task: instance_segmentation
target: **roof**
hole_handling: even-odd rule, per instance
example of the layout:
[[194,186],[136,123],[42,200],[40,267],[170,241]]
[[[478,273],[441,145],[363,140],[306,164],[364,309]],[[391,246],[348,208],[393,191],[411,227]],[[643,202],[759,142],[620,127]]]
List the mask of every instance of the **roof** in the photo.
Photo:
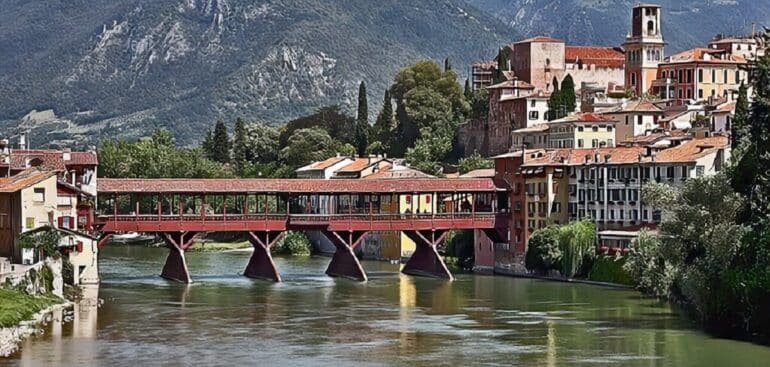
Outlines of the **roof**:
[[607,148],[597,148],[557,149],[530,153],[522,166],[574,165],[581,165],[587,163],[605,163],[609,155],[609,163],[614,164],[634,163],[639,162],[640,153],[642,155],[647,149],[640,147],[609,147]]
[[628,112],[646,112],[659,114],[663,114],[664,110],[659,107],[654,103],[648,100],[642,99],[635,99],[637,100],[632,100],[626,103],[620,107],[609,111],[603,112],[605,114],[630,113]]
[[535,43],[535,42],[544,43],[563,43],[564,41],[554,38],[547,36],[536,36],[534,37],[533,37],[516,42],[513,44]]
[[646,8],[651,7],[658,8],[662,7],[658,4],[646,3],[640,3],[636,5],[635,4],[634,8]]
[[504,89],[508,88],[529,89],[535,89],[535,87],[529,83],[525,81],[521,80],[506,80],[506,81],[486,87],[486,89]]
[[715,39],[709,42],[709,44],[714,44],[735,43],[752,43],[756,44],[757,42],[758,41],[754,38],[750,36],[742,36],[740,37],[729,37],[717,39]]
[[297,171],[307,171],[324,170],[348,158],[346,157],[332,157],[322,161],[314,162],[310,164],[297,169]]
[[0,178],[0,193],[14,193],[23,189],[41,182],[51,177],[56,175],[56,171],[41,171],[35,168],[30,168],[13,176],[5,178]]
[[595,65],[598,67],[603,67],[622,68],[625,63],[625,55],[621,49],[613,47],[579,46],[565,46],[565,61],[569,63],[576,63],[581,62],[586,65]]
[[98,181],[97,187],[99,194],[114,193],[244,193],[248,192],[271,193],[285,192],[300,193],[406,193],[435,191],[440,192],[452,192],[456,191],[479,192],[495,191],[496,187],[494,181],[488,178],[464,179],[434,179],[430,178],[394,179],[327,180],[321,179],[113,179],[103,178]]
[[495,172],[494,168],[489,168],[487,169],[477,169],[466,173],[459,176],[461,178],[488,178],[495,177]]
[[353,172],[358,172],[381,162],[385,162],[390,163],[390,162],[384,159],[380,158],[355,158],[354,161],[338,169],[335,173],[346,172],[350,173]]
[[596,122],[615,123],[616,121],[609,117],[599,113],[583,112],[579,112],[560,119],[554,120],[548,123],[565,123],[588,122]]
[[518,133],[525,133],[544,132],[549,130],[549,124],[545,123],[540,123],[531,126],[514,130],[514,131],[511,132],[515,134]]
[[652,144],[664,139],[677,140],[682,140],[688,138],[683,130],[665,130],[659,129],[659,131],[654,131],[644,135],[639,135],[628,138],[618,144],[629,145],[636,145],[645,146],[649,144]]
[[[36,167],[46,170],[66,171],[68,166],[94,166],[98,165],[98,160],[96,152],[73,152],[69,153],[69,160],[64,159],[65,152],[56,150],[30,149],[24,150],[18,149],[11,151],[11,168],[15,170],[20,170],[25,169],[36,160],[38,160]],[[0,166],[9,166],[6,164],[0,164]]]
[[[746,64],[746,59],[739,55],[729,54],[724,50],[704,48],[694,48],[669,56],[665,63],[688,63],[695,62],[700,63],[723,64]],[[725,54],[728,59],[722,59],[717,57],[706,60],[704,56],[708,54]]]
[[674,147],[661,151],[656,156],[656,162],[692,162],[702,157],[715,152],[720,149],[724,149],[729,147],[729,138],[722,136],[715,136],[711,137],[691,140]]
[[399,165],[397,166],[387,166],[382,168],[378,171],[372,174],[366,176],[361,179],[391,179],[414,178],[436,178],[436,177],[423,172],[413,168]]
[[724,103],[718,106],[716,110],[712,111],[712,113],[734,113],[737,103],[735,102],[727,102],[729,103]]

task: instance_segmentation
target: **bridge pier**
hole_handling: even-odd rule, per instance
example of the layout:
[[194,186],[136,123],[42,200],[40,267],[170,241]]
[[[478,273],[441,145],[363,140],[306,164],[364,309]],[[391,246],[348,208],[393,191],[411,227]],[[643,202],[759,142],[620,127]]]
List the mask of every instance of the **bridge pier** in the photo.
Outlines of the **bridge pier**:
[[284,236],[284,232],[273,232],[271,237],[271,232],[267,231],[259,231],[255,232],[248,232],[249,240],[254,248],[254,251],[244,272],[245,277],[268,280],[280,282],[281,278],[271,255],[271,248]]
[[404,274],[442,278],[453,280],[453,276],[440,256],[437,251],[437,245],[443,241],[447,233],[447,230],[424,230],[420,231],[403,231],[404,234],[416,243],[416,249],[402,270]]
[[161,277],[172,280],[190,284],[192,282],[190,276],[187,266],[184,254],[187,249],[192,245],[193,238],[197,232],[174,232],[172,233],[164,232],[160,234],[170,251],[161,273]]
[[323,234],[335,245],[336,250],[326,271],[326,274],[333,277],[344,277],[361,281],[367,281],[367,276],[360,262],[354,253],[354,249],[360,245],[367,232],[365,231],[345,231],[341,232],[331,231],[323,231]]

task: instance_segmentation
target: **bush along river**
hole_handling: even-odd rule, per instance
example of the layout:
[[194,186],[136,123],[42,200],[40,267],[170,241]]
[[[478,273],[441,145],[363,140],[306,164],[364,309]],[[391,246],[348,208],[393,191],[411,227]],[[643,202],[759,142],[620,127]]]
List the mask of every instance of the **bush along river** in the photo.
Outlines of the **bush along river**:
[[187,258],[195,283],[189,286],[165,281],[157,276],[167,253],[167,249],[110,245],[103,249],[100,262],[102,282],[98,289],[86,289],[86,298],[99,296],[105,303],[87,302],[76,307],[72,322],[49,324],[44,334],[27,339],[18,351],[0,364],[27,366],[97,366],[206,365],[351,366],[409,365],[422,366],[464,365],[575,366],[763,366],[770,365],[770,348],[743,342],[713,338],[703,333],[669,306],[644,297],[632,290],[507,277],[459,274],[455,282],[406,276],[398,273],[399,265],[379,262],[363,262],[371,278],[365,283],[330,278],[323,274],[329,259],[321,257],[275,258],[284,280],[281,284],[257,281],[237,275],[247,263],[249,251],[189,253]]

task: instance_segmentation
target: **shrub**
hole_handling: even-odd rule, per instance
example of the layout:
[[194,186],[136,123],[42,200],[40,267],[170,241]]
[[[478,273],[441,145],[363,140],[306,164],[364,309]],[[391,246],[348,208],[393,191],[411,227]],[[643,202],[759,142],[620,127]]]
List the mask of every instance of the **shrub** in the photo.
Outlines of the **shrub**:
[[276,254],[293,255],[309,255],[311,252],[311,244],[309,239],[303,232],[291,231],[287,231],[287,232],[283,239],[282,238],[272,251]]
[[560,232],[558,226],[550,226],[535,231],[529,239],[528,246],[525,258],[525,265],[528,270],[533,271],[539,274],[544,274],[551,270],[558,269],[561,261],[562,255],[559,245],[559,236]]
[[660,298],[669,296],[674,281],[676,277],[676,269],[666,258],[662,253],[662,245],[660,240],[654,235],[645,229],[639,232],[638,238],[633,243],[632,248],[627,258],[624,268],[630,275],[633,283],[637,288],[644,293]]
[[595,258],[588,274],[588,280],[628,285],[635,285],[634,279],[629,272],[625,269],[626,259],[625,257],[618,255],[614,256],[608,255],[603,255]]

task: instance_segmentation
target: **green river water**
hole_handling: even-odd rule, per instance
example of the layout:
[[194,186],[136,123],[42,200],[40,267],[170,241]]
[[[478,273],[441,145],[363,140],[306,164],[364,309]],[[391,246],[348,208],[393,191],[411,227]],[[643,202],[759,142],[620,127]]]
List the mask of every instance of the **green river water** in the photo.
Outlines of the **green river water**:
[[186,256],[195,283],[187,286],[158,278],[167,250],[163,249],[111,245],[102,250],[100,261],[102,282],[99,288],[86,288],[86,294],[104,299],[102,307],[82,305],[75,309],[74,321],[48,325],[45,334],[25,340],[20,351],[0,364],[31,366],[208,366],[212,365],[287,366],[498,366],[770,366],[770,348],[747,343],[711,338],[667,306],[642,297],[635,291],[496,276],[458,275],[455,282],[411,277],[397,273],[399,265],[377,262],[363,262],[371,279],[365,283],[330,278],[322,274],[330,259],[321,257],[275,259],[284,281],[276,284],[248,279],[238,275],[247,263],[250,252],[191,253]]

